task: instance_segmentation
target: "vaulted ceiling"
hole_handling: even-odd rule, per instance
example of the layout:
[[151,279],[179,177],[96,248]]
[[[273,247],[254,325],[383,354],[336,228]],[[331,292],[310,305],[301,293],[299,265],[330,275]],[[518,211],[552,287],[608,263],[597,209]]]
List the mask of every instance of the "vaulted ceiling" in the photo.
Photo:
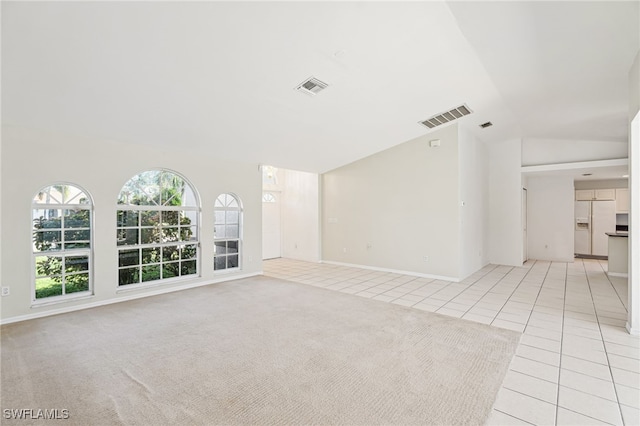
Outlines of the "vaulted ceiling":
[[[201,156],[235,159],[321,173],[430,132],[417,122],[466,103],[473,112],[460,120],[486,142],[516,137],[619,141],[627,139],[628,73],[640,45],[639,2],[224,2],[2,2],[2,123],[160,147]],[[293,89],[311,75],[330,85],[314,97]],[[477,125],[491,120],[493,126],[483,130]]]

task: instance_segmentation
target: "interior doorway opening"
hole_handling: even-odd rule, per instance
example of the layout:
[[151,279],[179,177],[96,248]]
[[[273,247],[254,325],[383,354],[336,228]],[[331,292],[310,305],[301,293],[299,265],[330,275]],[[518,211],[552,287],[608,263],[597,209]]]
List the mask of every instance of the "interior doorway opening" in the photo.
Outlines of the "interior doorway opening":
[[263,165],[262,170],[263,191],[262,196],[262,259],[267,260],[281,257],[316,262],[320,261],[320,179],[318,174],[277,168],[273,166]]

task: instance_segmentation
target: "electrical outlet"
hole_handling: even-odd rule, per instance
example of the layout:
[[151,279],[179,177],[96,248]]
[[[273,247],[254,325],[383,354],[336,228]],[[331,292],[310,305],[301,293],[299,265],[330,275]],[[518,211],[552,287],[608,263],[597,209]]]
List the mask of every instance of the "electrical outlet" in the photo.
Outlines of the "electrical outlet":
[[2,287],[1,292],[1,296],[9,296],[10,294],[10,287]]
[[426,262],[430,261],[429,260],[429,256],[423,256],[423,260]]
[[347,252],[347,248],[343,248],[343,252],[346,253]]

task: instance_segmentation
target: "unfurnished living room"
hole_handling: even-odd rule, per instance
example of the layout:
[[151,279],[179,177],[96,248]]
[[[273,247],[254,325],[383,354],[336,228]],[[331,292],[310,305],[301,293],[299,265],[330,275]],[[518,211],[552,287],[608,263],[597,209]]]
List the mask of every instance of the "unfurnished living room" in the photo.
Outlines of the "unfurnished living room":
[[0,420],[1,424],[138,425],[639,425],[640,414],[640,1],[416,1],[412,2],[130,1],[1,1],[2,135],[0,150]]

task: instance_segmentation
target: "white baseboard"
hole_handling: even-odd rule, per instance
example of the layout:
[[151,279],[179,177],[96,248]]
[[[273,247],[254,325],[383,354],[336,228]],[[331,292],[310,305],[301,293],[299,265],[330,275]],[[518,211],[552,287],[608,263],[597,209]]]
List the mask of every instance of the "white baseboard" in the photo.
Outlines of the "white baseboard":
[[121,297],[113,298],[101,301],[64,307],[58,309],[54,309],[23,315],[7,318],[0,320],[0,325],[2,325],[40,318],[60,314],[87,309],[102,306],[148,297],[209,285],[261,275],[264,273],[261,271],[251,273],[235,275],[221,275],[212,280],[193,282],[188,283],[178,286],[164,288],[160,287],[156,287],[151,291],[142,293],[130,294]]
[[352,267],[383,272],[387,272],[419,277],[426,278],[442,280],[456,282],[462,281],[456,277],[452,277],[429,274],[419,273],[411,271],[398,270],[394,269],[376,267],[365,265],[353,264],[340,262],[321,260],[320,263],[323,263],[340,266]]
[[628,278],[628,274],[626,273],[611,272],[607,272],[608,277],[609,276],[618,277]]
[[630,334],[636,336],[640,336],[640,329],[636,328],[635,329],[631,327],[630,326],[628,322],[627,322],[625,327],[629,333]]

